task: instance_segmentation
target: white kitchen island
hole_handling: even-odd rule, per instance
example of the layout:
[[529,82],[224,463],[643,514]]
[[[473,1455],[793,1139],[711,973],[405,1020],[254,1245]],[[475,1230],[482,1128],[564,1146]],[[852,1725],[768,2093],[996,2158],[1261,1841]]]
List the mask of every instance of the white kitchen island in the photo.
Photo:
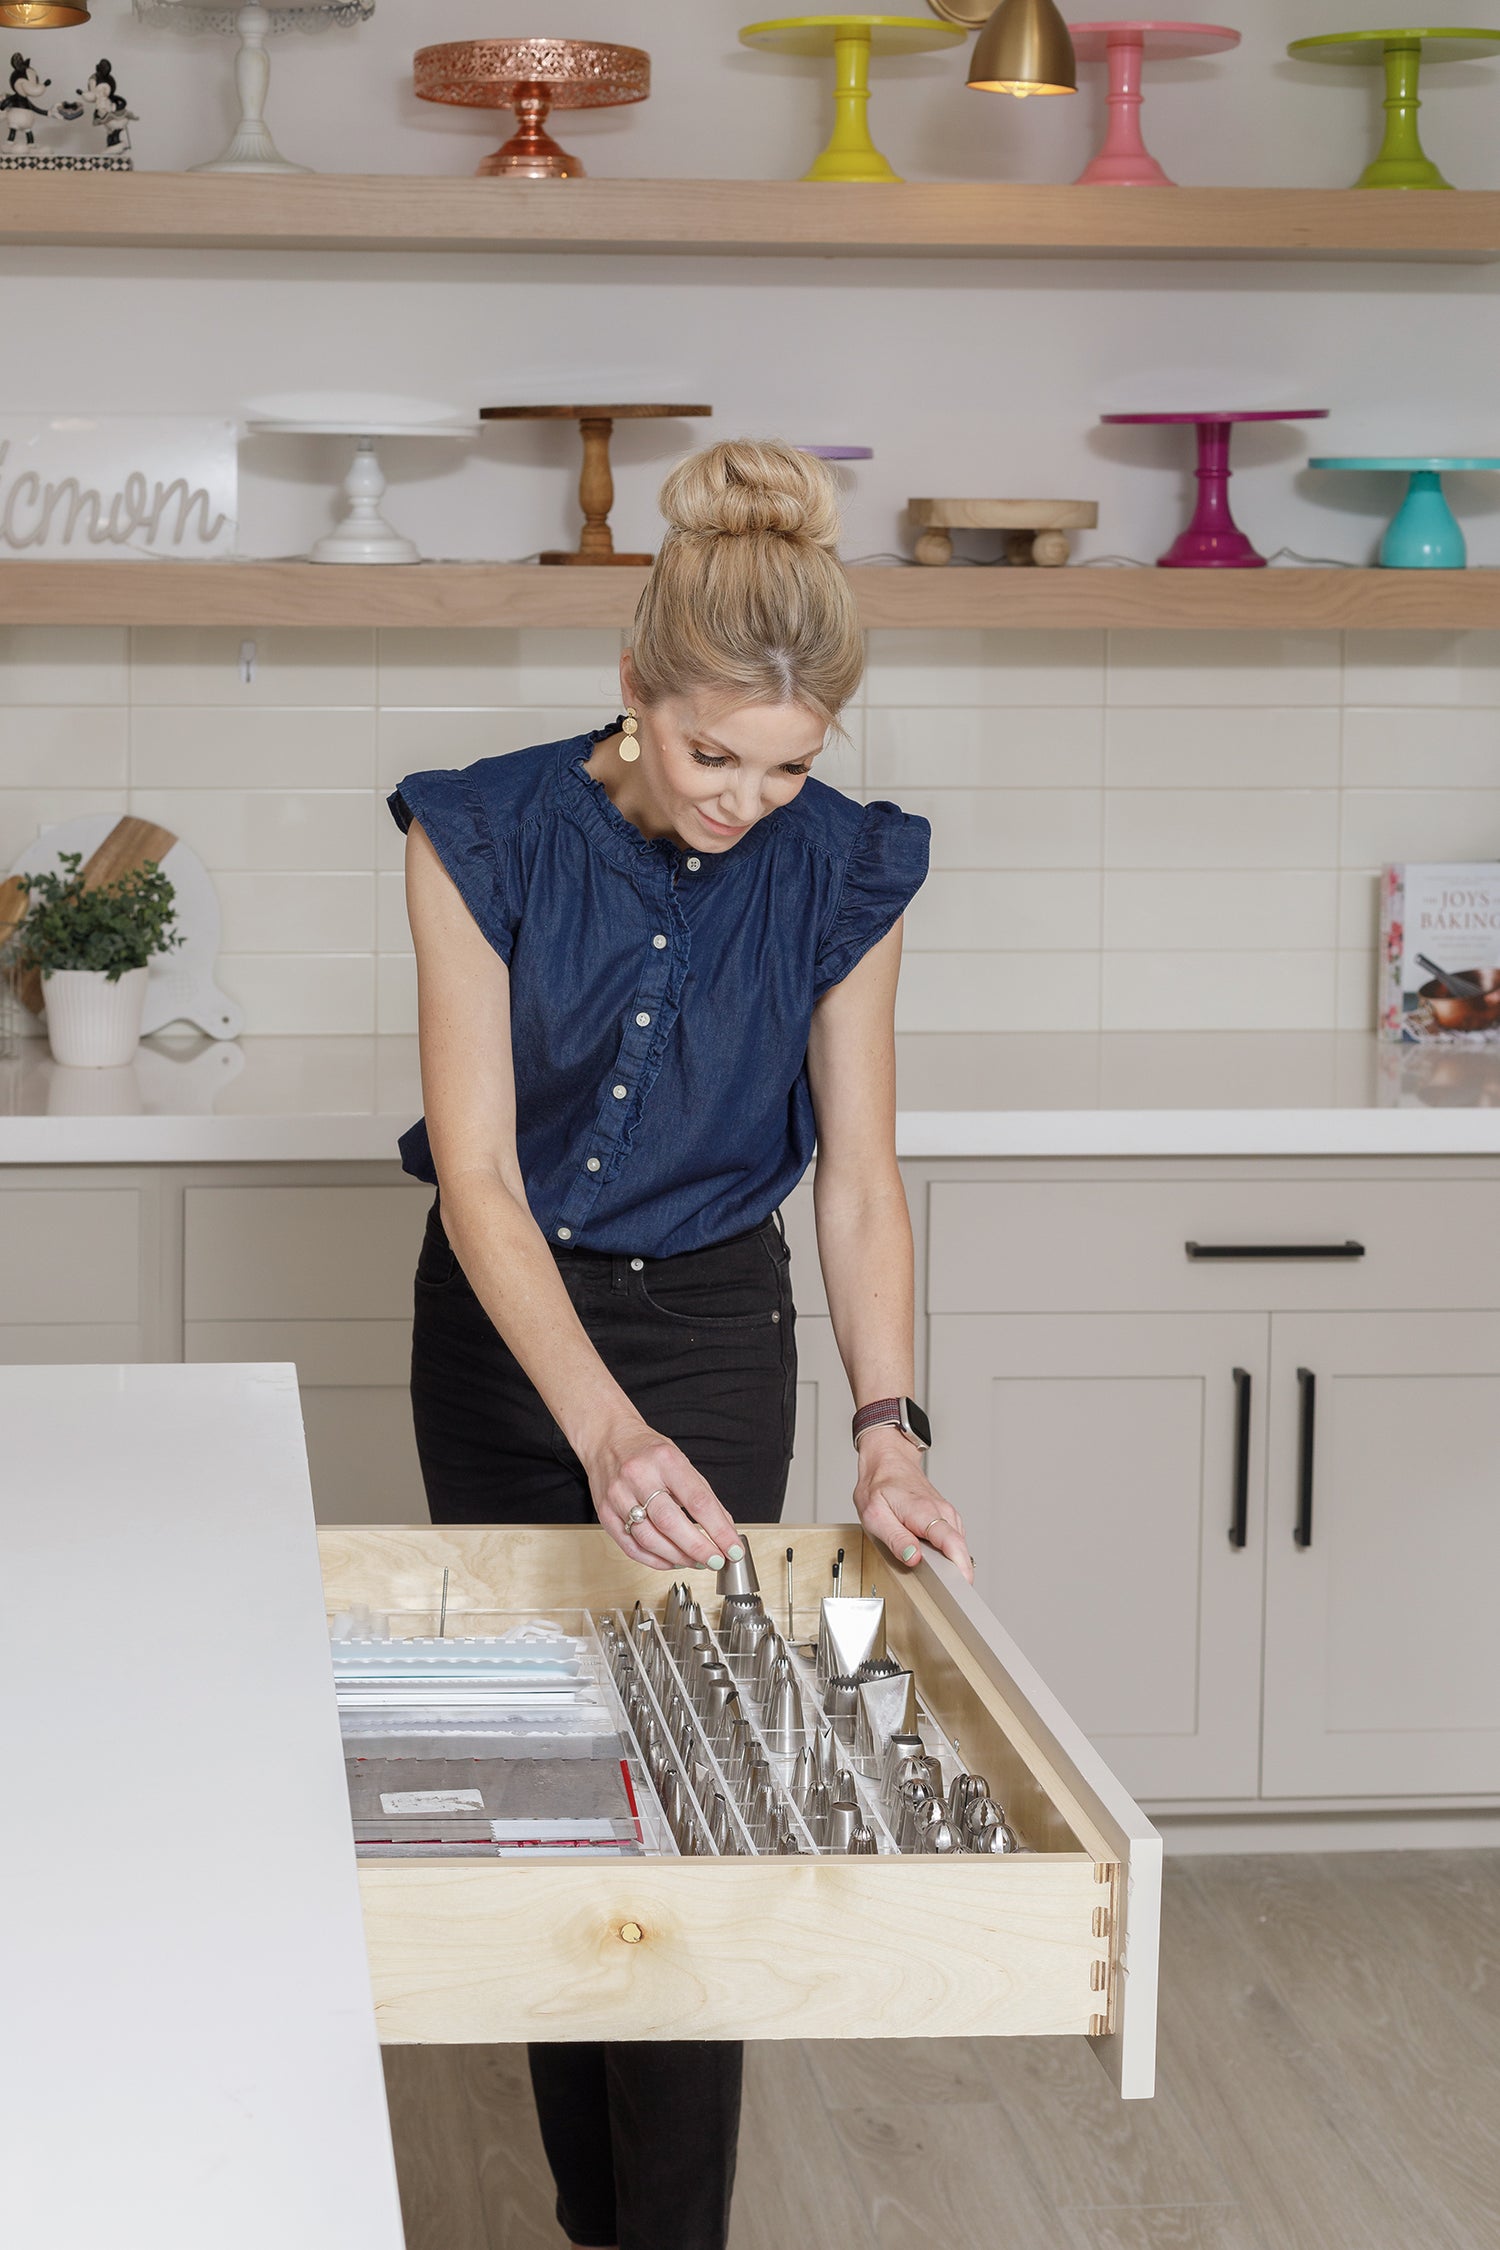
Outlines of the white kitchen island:
[[289,1366],[93,1366],[0,1367],[0,1570],[6,1591],[0,1682],[7,1748],[0,1870],[5,1957],[0,2110],[5,2241],[25,2250],[395,2250],[403,2240],[363,1933],[295,1375]]

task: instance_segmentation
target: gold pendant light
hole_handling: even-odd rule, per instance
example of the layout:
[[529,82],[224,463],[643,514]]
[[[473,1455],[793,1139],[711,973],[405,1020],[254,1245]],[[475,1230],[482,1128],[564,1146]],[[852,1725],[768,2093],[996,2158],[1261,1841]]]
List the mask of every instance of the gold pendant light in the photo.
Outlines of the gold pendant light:
[[1077,92],[1076,59],[1068,27],[1053,0],[1000,0],[975,42],[967,84],[973,89],[1013,94],[1019,98]]
[[38,31],[75,26],[90,21],[90,8],[81,0],[38,0],[0,0],[0,28],[28,31]]

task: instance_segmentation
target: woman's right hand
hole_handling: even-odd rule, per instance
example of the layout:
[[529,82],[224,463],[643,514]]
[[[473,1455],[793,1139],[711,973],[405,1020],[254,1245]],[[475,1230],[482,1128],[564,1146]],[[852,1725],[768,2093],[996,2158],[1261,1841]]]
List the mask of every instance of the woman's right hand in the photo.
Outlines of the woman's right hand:
[[[631,1560],[659,1570],[722,1568],[726,1559],[738,1560],[743,1552],[732,1520],[706,1481],[674,1443],[638,1418],[615,1429],[585,1460],[593,1501],[601,1524]],[[649,1502],[649,1513],[632,1525],[627,1522],[632,1510]]]

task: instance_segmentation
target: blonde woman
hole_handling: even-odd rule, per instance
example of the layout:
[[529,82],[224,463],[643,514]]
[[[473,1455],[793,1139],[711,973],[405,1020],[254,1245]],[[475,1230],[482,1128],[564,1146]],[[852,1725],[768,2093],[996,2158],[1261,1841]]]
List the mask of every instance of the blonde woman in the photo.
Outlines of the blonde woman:
[[[816,780],[813,768],[863,669],[855,601],[836,556],[838,507],[828,471],[784,444],[717,444],[678,466],[661,493],[668,529],[620,669],[625,715],[589,735],[406,780],[390,803],[407,836],[407,896],[417,955],[424,1118],[401,1142],[405,1168],[438,1187],[417,1269],[412,1394],[419,1453],[435,1522],[599,1522],[632,1560],[667,1572],[739,1557],[736,1524],[776,1521],[783,1505],[796,1407],[794,1309],[779,1207],[813,1159],[819,1264],[857,1415],[853,1502],[865,1527],[910,1568],[928,1544],[972,1575],[959,1516],[926,1479],[913,1382],[913,1241],[894,1146],[894,1010],[904,909],[927,872],[928,826],[886,802],[862,806]],[[534,2046],[531,2070],[562,2228],[581,2250],[723,2250],[733,2180],[742,2052],[727,2043]]]

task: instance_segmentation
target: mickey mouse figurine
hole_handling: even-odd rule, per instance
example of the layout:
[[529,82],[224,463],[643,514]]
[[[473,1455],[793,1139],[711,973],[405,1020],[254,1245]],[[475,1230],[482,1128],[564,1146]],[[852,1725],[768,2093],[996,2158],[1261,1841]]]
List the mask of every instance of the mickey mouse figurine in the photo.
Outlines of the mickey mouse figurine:
[[8,91],[0,100],[0,112],[6,116],[8,128],[4,147],[14,151],[22,134],[27,148],[34,148],[36,144],[35,127],[27,121],[32,117],[48,118],[49,108],[40,98],[51,85],[51,80],[40,76],[29,59],[17,51],[12,55]]
[[106,153],[114,155],[124,155],[131,147],[129,121],[138,121],[138,114],[130,110],[124,97],[119,93],[110,60],[100,59],[82,92],[81,99],[86,110],[91,111],[93,124],[106,130]]

